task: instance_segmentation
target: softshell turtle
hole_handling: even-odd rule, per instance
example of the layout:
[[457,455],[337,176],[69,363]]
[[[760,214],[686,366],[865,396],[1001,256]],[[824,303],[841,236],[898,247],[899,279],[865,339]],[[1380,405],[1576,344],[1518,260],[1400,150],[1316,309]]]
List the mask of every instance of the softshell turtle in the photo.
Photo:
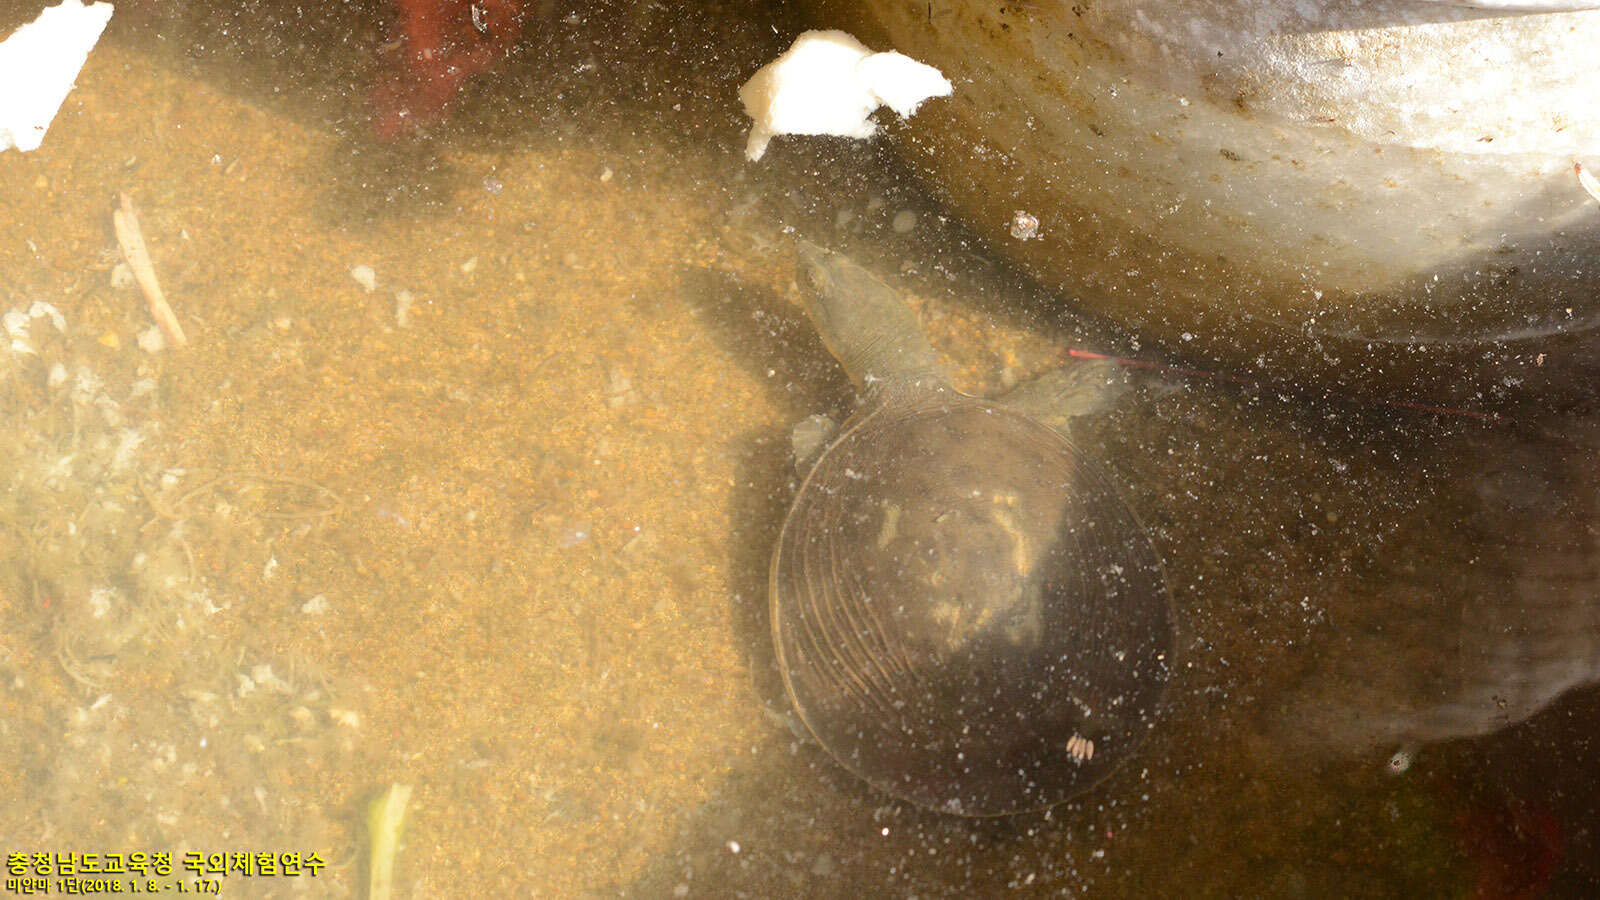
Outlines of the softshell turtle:
[[809,317],[858,389],[860,406],[806,474],[777,542],[770,574],[771,620],[778,664],[790,699],[806,729],[847,769],[890,795],[943,812],[971,816],[1006,815],[1051,807],[1101,781],[1148,730],[1169,673],[1172,639],[1169,593],[1154,543],[1104,470],[1066,436],[1071,417],[1103,408],[1121,374],[1093,363],[1057,370],[991,402],[951,388],[912,312],[887,285],[843,256],[802,242],[798,277]]

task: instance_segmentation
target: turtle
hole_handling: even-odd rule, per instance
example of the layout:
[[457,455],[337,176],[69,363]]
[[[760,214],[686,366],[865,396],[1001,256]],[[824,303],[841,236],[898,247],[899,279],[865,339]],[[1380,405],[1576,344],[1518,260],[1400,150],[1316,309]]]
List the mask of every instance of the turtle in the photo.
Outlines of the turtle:
[[781,527],[770,565],[768,600],[775,660],[800,726],[842,766],[880,791],[922,807],[970,818],[1035,812],[1059,804],[1101,782],[1155,724],[1172,667],[1173,624],[1170,592],[1156,543],[1106,469],[1070,437],[1075,418],[1103,410],[1126,388],[1125,371],[1110,362],[1072,363],[989,400],[954,390],[911,309],[886,283],[846,256],[800,240],[797,278],[807,316],[857,389],[856,411],[809,465]]

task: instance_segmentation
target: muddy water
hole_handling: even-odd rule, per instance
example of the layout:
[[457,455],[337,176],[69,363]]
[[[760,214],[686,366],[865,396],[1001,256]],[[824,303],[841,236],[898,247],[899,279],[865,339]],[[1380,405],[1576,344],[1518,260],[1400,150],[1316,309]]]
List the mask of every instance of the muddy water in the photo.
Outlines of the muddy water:
[[[1600,431],[1584,413],[1495,409],[1496,419],[1383,406],[1193,372],[997,267],[881,145],[781,138],[758,167],[745,163],[736,86],[801,27],[788,11],[759,4],[544,6],[513,58],[431,133],[397,145],[372,139],[365,98],[395,60],[383,3],[309,12],[270,2],[215,10],[159,3],[119,13],[40,152],[0,156],[0,258],[10,350],[0,356],[0,787],[0,846],[8,853],[170,852],[180,879],[184,853],[315,853],[327,864],[314,876],[219,876],[225,896],[365,896],[367,802],[394,782],[415,787],[396,876],[400,896],[1508,896],[1590,896],[1595,887],[1593,815],[1600,632],[1593,477]],[[901,286],[962,389],[993,393],[1090,350],[1142,361],[1140,391],[1087,425],[1081,439],[1111,467],[1165,557],[1179,631],[1177,679],[1146,751],[1098,789],[1045,815],[983,822],[938,816],[874,795],[789,728],[764,612],[767,555],[793,487],[789,427],[811,413],[847,414],[851,388],[803,320],[794,283],[793,233],[846,250]],[[141,296],[120,268],[109,210],[127,192],[190,346],[156,349]]]

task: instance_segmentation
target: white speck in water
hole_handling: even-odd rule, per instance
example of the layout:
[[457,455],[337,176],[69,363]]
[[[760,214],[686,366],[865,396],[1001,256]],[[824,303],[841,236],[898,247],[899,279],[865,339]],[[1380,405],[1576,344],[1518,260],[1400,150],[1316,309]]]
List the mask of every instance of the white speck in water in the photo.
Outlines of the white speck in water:
[[729,852],[736,854],[740,852],[741,848],[740,843],[734,840],[729,840],[726,845]]
[[1010,227],[1010,233],[1013,238],[1024,241],[1039,237],[1040,222],[1037,217],[1023,210],[1016,210],[1013,214]]
[[113,606],[119,598],[116,589],[105,587],[91,589],[87,598],[92,618],[98,619],[104,618],[110,613]]
[[1399,775],[1409,770],[1415,760],[1415,750],[1410,747],[1402,747],[1393,753],[1386,763],[1386,771],[1392,775]]
[[35,301],[30,304],[28,313],[31,318],[48,318],[57,331],[64,333],[66,329],[65,318],[54,305],[43,301]]
[[252,667],[249,677],[256,686],[270,689],[282,693],[289,693],[291,690],[290,686],[276,675],[270,664],[262,663]]
[[558,546],[563,549],[572,548],[587,541],[591,535],[591,526],[587,521],[569,528],[562,534],[558,541]]
[[317,594],[305,602],[300,609],[301,614],[310,616],[321,615],[327,612],[329,608],[329,602],[325,595],[321,594]]
[[137,429],[129,428],[124,428],[118,430],[116,446],[109,461],[113,471],[124,471],[132,465],[138,449],[143,443],[145,439],[145,434]]

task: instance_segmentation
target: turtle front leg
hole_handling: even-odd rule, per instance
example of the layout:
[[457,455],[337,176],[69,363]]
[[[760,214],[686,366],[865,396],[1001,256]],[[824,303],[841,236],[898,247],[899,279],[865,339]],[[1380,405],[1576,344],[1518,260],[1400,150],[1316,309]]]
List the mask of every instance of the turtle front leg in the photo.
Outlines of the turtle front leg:
[[1060,368],[1048,371],[1029,381],[1020,384],[996,400],[1066,435],[1073,419],[1106,412],[1135,387],[1133,373],[1126,367],[1112,360],[1089,359],[1076,361]]

